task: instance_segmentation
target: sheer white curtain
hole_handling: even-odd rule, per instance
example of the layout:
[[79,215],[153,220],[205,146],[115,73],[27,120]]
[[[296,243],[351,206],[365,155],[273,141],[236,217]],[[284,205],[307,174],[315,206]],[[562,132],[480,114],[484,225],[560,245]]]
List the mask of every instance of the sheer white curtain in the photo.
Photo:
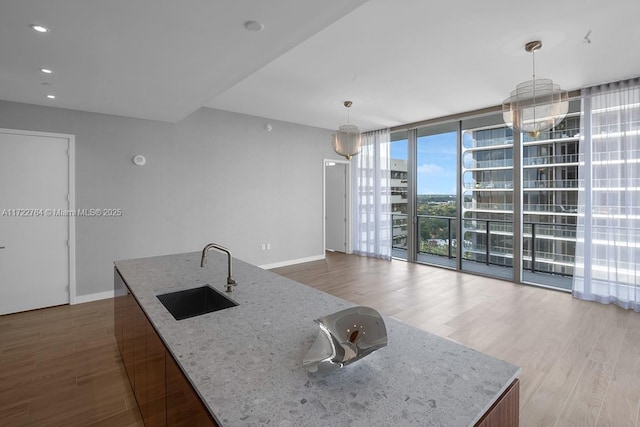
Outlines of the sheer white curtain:
[[640,311],[640,78],[627,81],[604,85],[583,90],[583,116],[581,133],[579,178],[581,183],[578,195],[578,211],[576,259],[572,294],[578,298],[606,303],[614,303],[624,308]]
[[354,156],[352,161],[353,209],[353,220],[352,224],[353,232],[353,252],[360,255],[391,259],[392,230],[391,225],[390,156],[390,129],[379,130],[362,134],[363,141],[360,154]]

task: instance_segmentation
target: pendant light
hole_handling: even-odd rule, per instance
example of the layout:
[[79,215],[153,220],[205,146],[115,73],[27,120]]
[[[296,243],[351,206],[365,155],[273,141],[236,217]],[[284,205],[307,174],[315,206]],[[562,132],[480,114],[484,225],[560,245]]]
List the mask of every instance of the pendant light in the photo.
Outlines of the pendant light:
[[350,101],[345,101],[343,105],[347,108],[347,124],[340,126],[336,132],[332,136],[332,144],[335,152],[343,156],[348,160],[350,160],[352,156],[359,154],[361,142],[361,134],[358,127],[349,123],[349,108],[354,104]]
[[504,121],[507,125],[517,131],[526,132],[533,137],[539,136],[541,131],[545,131],[554,127],[562,121],[568,112],[568,92],[562,89],[550,79],[536,79],[535,70],[535,51],[541,49],[542,41],[531,41],[525,45],[525,50],[532,54],[533,70],[532,80],[518,84],[515,90],[511,92],[511,96],[503,101],[502,108]]

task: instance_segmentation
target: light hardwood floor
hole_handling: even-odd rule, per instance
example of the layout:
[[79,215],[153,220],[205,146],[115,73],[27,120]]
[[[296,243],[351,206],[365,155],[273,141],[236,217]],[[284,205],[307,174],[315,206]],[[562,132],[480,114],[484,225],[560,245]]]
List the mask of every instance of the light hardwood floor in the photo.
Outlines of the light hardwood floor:
[[121,361],[113,334],[113,299],[71,306],[67,305],[9,315],[0,316],[0,426],[111,426],[116,427],[143,426],[140,415]]
[[[576,300],[568,294],[399,261],[387,261],[329,253],[326,260],[275,269],[277,273],[359,304],[366,305],[430,332],[449,338],[522,367],[520,401],[521,426],[638,426],[640,407],[640,314],[610,306]],[[113,336],[113,300],[106,300],[72,306],[63,306],[0,317],[0,426],[143,426]]]
[[638,426],[640,413],[640,314],[610,305],[604,305],[573,299],[570,294],[400,261],[389,261],[332,253],[328,253],[326,260],[273,269],[279,274],[361,305],[366,305],[427,331],[456,341],[521,367],[520,426]]

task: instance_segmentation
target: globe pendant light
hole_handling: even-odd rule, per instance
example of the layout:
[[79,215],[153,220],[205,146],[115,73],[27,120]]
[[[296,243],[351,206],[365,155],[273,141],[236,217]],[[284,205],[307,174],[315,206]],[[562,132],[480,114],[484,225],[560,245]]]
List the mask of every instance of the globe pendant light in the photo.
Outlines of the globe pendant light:
[[349,108],[354,104],[350,101],[345,101],[344,105],[347,109],[347,124],[340,126],[336,132],[332,136],[332,144],[335,152],[343,156],[348,160],[350,160],[352,156],[359,154],[361,143],[361,133],[357,126],[349,124]]
[[533,76],[532,80],[518,84],[515,90],[511,92],[511,96],[503,101],[502,108],[504,121],[507,125],[517,131],[526,132],[533,137],[539,136],[541,131],[545,131],[554,127],[562,121],[568,112],[568,92],[562,89],[550,79],[536,79],[535,72],[535,51],[542,47],[542,41],[533,41],[525,44],[525,51],[532,53],[533,65]]

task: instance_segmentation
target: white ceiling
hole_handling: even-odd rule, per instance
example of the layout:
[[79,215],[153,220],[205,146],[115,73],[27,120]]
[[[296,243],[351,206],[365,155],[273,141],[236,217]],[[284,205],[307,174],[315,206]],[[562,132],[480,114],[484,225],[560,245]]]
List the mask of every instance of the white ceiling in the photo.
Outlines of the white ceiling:
[[[367,130],[434,118],[500,104],[519,82],[531,79],[531,56],[522,49],[527,40],[541,39],[544,47],[536,55],[537,77],[547,77],[569,90],[640,75],[640,0],[541,0],[530,2],[507,0],[430,2],[423,0],[159,0],[1,0],[0,5],[0,99],[170,122],[178,121],[202,106],[331,129],[347,121],[343,101],[352,99],[351,122]],[[259,20],[266,28],[261,32],[249,32],[242,26],[246,20]],[[35,22],[52,28],[50,34],[37,34],[28,27]],[[54,68],[54,74],[46,77],[38,70],[42,67]],[[44,98],[50,92],[58,96],[54,101]]]

